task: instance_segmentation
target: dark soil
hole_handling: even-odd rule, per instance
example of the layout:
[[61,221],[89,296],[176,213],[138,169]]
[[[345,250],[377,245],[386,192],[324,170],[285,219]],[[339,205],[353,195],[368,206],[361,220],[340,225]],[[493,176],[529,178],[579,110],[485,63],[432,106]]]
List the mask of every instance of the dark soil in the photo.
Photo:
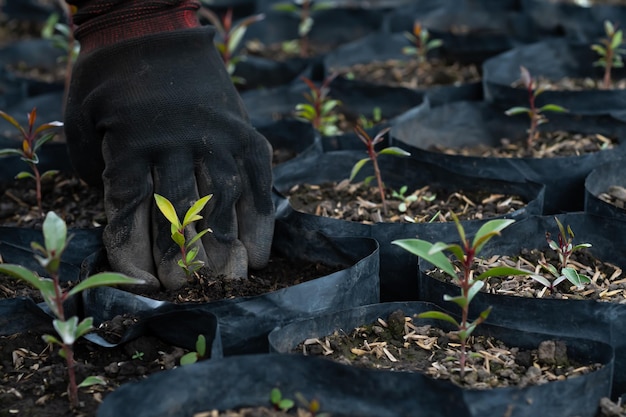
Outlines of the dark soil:
[[398,60],[378,61],[362,64],[358,64],[345,68],[333,69],[337,72],[354,79],[375,84],[409,88],[411,89],[426,88],[437,86],[460,85],[480,81],[482,76],[480,68],[475,65],[462,65],[454,62],[450,63],[442,60],[434,59],[419,64],[417,60]]
[[[454,212],[462,220],[480,219],[500,216],[525,207],[526,203],[518,196],[456,190],[452,192],[427,186],[416,190],[407,190],[403,198],[386,194],[387,208],[387,215],[384,211],[378,188],[361,183],[351,184],[347,180],[340,183],[327,183],[316,185],[303,184],[295,186],[286,194],[295,210],[317,215],[370,224],[378,222],[402,222],[406,223],[439,222],[451,220],[449,212]],[[400,211],[400,205],[404,202],[407,210]]]
[[613,205],[618,208],[622,210],[626,210],[626,189],[622,186],[616,185],[612,185],[603,193],[601,193],[596,197],[603,201]]
[[574,132],[558,131],[548,131],[539,133],[529,145],[525,135],[524,140],[507,138],[501,139],[500,146],[493,147],[484,145],[455,148],[436,146],[429,148],[434,151],[452,155],[476,156],[481,157],[520,158],[546,158],[575,156],[593,153],[615,147],[618,143],[617,138],[611,138],[598,134],[583,134]]
[[[464,378],[460,376],[459,359],[461,355],[458,335],[454,332],[447,332],[430,325],[420,325],[416,317],[406,317],[403,311],[397,311],[373,323],[367,323],[347,332],[339,331],[321,338],[303,341],[294,351],[309,355],[321,355],[339,362],[356,366],[396,371],[421,372],[434,378],[448,380],[463,387],[475,389],[486,389],[511,386],[522,387],[579,376],[601,368],[600,364],[588,363],[580,364],[567,356],[567,348],[563,342],[551,340],[542,343],[534,350],[526,350],[508,346],[496,339],[473,335],[467,342],[468,352]],[[538,363],[541,367],[534,367],[533,363]]]
[[[566,77],[556,80],[549,79],[542,76],[537,76],[536,83],[542,88],[547,91],[574,91],[591,90],[606,89],[601,78],[596,79],[588,77],[582,78]],[[618,79],[612,79],[610,89],[622,89],[626,88],[626,79]],[[521,80],[513,83],[513,87],[526,89]],[[626,1],[621,3],[626,6]]]

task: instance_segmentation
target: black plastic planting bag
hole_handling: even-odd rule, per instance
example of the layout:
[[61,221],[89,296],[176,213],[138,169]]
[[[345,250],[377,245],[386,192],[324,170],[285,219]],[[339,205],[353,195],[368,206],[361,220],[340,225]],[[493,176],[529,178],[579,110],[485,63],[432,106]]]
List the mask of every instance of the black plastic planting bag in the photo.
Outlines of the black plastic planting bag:
[[626,19],[626,6],[616,4],[597,4],[593,1],[576,3],[572,1],[521,0],[522,9],[529,17],[533,24],[534,30],[544,35],[560,36],[564,35],[571,39],[582,41],[597,42],[599,38],[605,36],[603,23],[608,20],[622,27]]
[[[318,262],[331,266],[344,267],[340,271],[286,288],[258,296],[227,299],[204,303],[176,304],[142,297],[121,290],[103,287],[84,292],[85,314],[93,316],[96,324],[109,320],[118,315],[127,314],[148,318],[167,308],[175,318],[177,310],[185,313],[190,309],[213,314],[218,317],[224,355],[267,352],[267,335],[275,326],[325,311],[332,311],[379,301],[379,269],[378,246],[374,239],[346,237],[329,237],[318,232],[319,228],[302,229],[297,225],[277,219],[273,244],[274,252],[291,259]],[[168,330],[175,336],[181,331],[172,325]],[[151,326],[159,328],[159,320],[154,320]],[[197,337],[194,333],[185,337]],[[91,268],[98,267],[95,263]]]
[[585,181],[585,212],[592,214],[614,218],[621,220],[626,220],[626,210],[599,198],[600,194],[608,192],[610,187],[614,186],[621,187],[626,187],[626,177],[624,176],[625,160],[621,159],[604,164],[594,169],[587,177]]
[[[411,44],[403,33],[375,33],[344,45],[329,53],[324,58],[324,70],[326,74],[331,74],[336,71],[350,67],[356,64],[365,64],[374,61],[381,61],[394,60],[407,61],[413,58],[402,53],[402,48]],[[416,89],[428,96],[432,103],[437,104],[457,100],[473,100],[482,98],[482,88],[479,82],[467,84],[429,87]],[[460,56],[456,56],[453,52],[433,50],[431,55],[453,61],[462,61]]]
[[[483,65],[483,83],[485,100],[504,110],[516,106],[528,106],[528,92],[522,85],[515,87],[511,85],[520,79],[520,66],[527,68],[533,78],[542,77],[555,81],[565,78],[590,78],[601,83],[605,68],[593,64],[600,56],[590,48],[591,43],[576,43],[563,39],[550,39],[518,47],[487,60]],[[536,104],[539,107],[549,103],[565,107],[571,114],[594,115],[608,115],[626,108],[626,89],[614,89],[562,90],[547,90],[537,97]],[[626,77],[626,68],[614,68],[611,74],[614,80]],[[547,118],[552,119],[553,113],[547,113]]]
[[462,395],[461,390],[450,385],[418,375],[400,372],[391,381],[387,373],[371,370],[361,369],[335,363],[325,359],[292,355],[264,354],[236,356],[215,361],[206,361],[159,373],[137,383],[125,384],[107,396],[98,410],[97,417],[192,417],[215,409],[222,410],[259,406],[272,407],[269,394],[273,388],[279,388],[283,397],[295,400],[300,393],[307,401],[317,399],[321,407],[320,412],[326,412],[335,417],[397,417],[401,416],[442,417],[446,416],[463,417],[472,415],[460,399]]
[[625,136],[626,124],[609,116],[576,116],[568,114],[549,116],[550,121],[538,128],[546,130],[561,130],[583,133],[595,133],[616,138],[620,143],[614,148],[580,156],[552,158],[487,158],[445,154],[430,150],[432,146],[460,147],[477,145],[496,146],[503,137],[521,141],[527,136],[528,121],[526,117],[506,116],[502,111],[482,102],[456,102],[432,108],[426,104],[410,111],[395,119],[391,133],[393,145],[399,146],[411,152],[413,158],[441,165],[456,172],[486,178],[519,181],[525,179],[546,185],[544,214],[582,210],[584,203],[584,180],[591,170],[604,163],[621,157],[624,151],[622,142]]
[[[568,356],[582,362],[599,363],[605,366],[601,369],[579,377],[534,386],[497,388],[482,390],[463,389],[447,382],[451,389],[457,389],[459,393],[453,402],[465,409],[464,415],[480,417],[487,416],[524,416],[533,417],[538,415],[553,416],[595,416],[600,399],[609,394],[614,356],[612,349],[608,344],[597,342],[581,337],[556,337],[566,343]],[[411,302],[409,303],[381,303],[318,316],[307,320],[293,323],[271,332],[269,338],[272,351],[287,354],[294,351],[298,344],[310,338],[322,338],[336,331],[350,333],[354,328],[376,322],[379,317],[385,320],[393,311],[402,310],[406,316],[412,316],[423,312],[441,309],[430,303],[424,302]],[[482,324],[475,329],[474,334],[494,337],[513,347],[536,349],[541,341],[554,339],[554,335],[527,332],[485,324]],[[419,401],[415,401],[416,407],[422,407],[422,400],[435,406],[440,416],[456,416],[446,409],[446,391],[444,390],[438,404],[431,396],[439,393],[420,392]],[[399,386],[407,373],[395,371],[380,371],[387,376],[389,386]],[[418,319],[413,322],[417,325],[429,324],[443,329],[454,330],[449,323],[433,320]],[[414,373],[416,379],[424,378],[420,373]],[[416,410],[412,415],[423,415]]]
[[[615,350],[615,369],[612,393],[614,397],[626,393],[626,304],[609,303],[587,300],[538,299],[512,296],[488,294],[480,292],[475,296],[470,307],[470,314],[475,316],[489,306],[493,307],[487,322],[528,331],[549,333],[555,336],[573,336],[610,343]],[[591,243],[592,247],[587,250],[600,259],[623,267],[626,259],[626,244],[622,241],[626,233],[626,222],[582,213],[572,213],[556,216],[566,228],[568,224],[575,234],[574,243]],[[480,256],[487,257],[494,255],[519,255],[521,249],[547,249],[545,234],[548,230],[555,237],[559,232],[553,216],[532,216],[515,223],[503,231],[501,236],[495,238],[488,243]],[[431,264],[420,260],[419,286],[420,290],[420,299],[436,303],[445,307],[448,303],[443,301],[444,294],[457,294],[459,290],[454,286],[429,277],[423,272],[432,268]]]
[[[417,281],[408,277],[407,273],[417,268],[417,258],[389,242],[396,239],[419,236],[423,238],[438,236],[455,236],[456,229],[453,223],[378,223],[371,225],[295,212],[286,200],[277,195],[277,218],[283,218],[290,223],[297,222],[303,229],[315,229],[331,235],[340,236],[366,236],[374,238],[379,242],[381,254],[381,299],[386,301],[415,300],[417,296]],[[517,194],[527,202],[525,209],[506,215],[512,218],[522,218],[530,213],[539,214],[543,206],[543,187],[530,182],[503,181],[484,179],[466,175],[455,174],[449,170],[426,162],[419,162],[414,159],[390,156],[382,156],[379,160],[382,177],[387,187],[398,189],[405,184],[411,190],[428,185],[450,192],[462,190],[467,191],[481,190],[496,193]],[[349,177],[352,166],[360,159],[367,157],[365,150],[361,151],[339,151],[320,154],[309,152],[276,167],[274,171],[274,183],[277,190],[284,193],[296,184],[318,184],[334,181],[339,182]],[[373,174],[372,163],[367,163],[354,180],[359,181]],[[465,226],[472,230],[480,225],[482,221],[464,221]]]

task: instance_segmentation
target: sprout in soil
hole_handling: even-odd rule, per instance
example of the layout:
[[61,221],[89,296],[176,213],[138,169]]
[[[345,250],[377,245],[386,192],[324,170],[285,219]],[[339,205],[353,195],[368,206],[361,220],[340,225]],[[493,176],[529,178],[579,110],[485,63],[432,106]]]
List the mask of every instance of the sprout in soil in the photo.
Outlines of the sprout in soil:
[[600,43],[591,45],[591,49],[595,51],[601,57],[592,65],[604,67],[603,88],[606,89],[611,89],[611,72],[613,68],[620,68],[624,66],[621,54],[626,53],[626,50],[620,48],[623,42],[623,34],[622,30],[617,30],[615,25],[607,20],[604,23],[604,28],[606,37],[600,40]]

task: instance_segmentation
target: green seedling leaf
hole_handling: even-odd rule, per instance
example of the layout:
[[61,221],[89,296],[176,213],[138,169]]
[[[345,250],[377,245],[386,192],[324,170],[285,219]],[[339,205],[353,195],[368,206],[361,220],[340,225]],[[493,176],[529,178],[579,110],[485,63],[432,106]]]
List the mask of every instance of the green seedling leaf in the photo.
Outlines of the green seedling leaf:
[[80,388],[83,387],[87,387],[95,385],[106,385],[106,381],[103,379],[99,377],[95,376],[90,376],[86,378],[76,387]]
[[385,155],[404,156],[408,156],[412,155],[408,152],[398,147],[395,147],[391,146],[393,147],[388,147],[383,149],[378,153],[381,155]]
[[612,39],[611,44],[611,48],[615,50],[616,49],[622,44],[623,39],[623,35],[621,30],[620,30],[616,32]]
[[531,274],[530,276],[532,279],[549,288],[552,287],[552,283],[547,279],[544,276],[536,274]]
[[531,275],[532,272],[521,269],[510,267],[505,267],[494,267],[487,270],[480,274],[475,278],[478,281],[482,281],[487,278],[497,276],[508,276]]
[[324,103],[323,104],[321,110],[322,114],[325,114],[329,113],[342,102],[338,101],[340,100],[329,100]]
[[144,284],[144,281],[118,273],[110,272],[103,272],[91,276],[81,282],[70,290],[68,294],[71,296],[77,294],[86,289],[91,288],[104,286],[121,285],[127,284],[138,285]]
[[15,179],[22,179],[29,178],[36,179],[34,175],[32,173],[24,171],[22,171],[15,176]]
[[499,219],[495,220],[491,220],[481,226],[474,237],[473,241],[472,246],[475,250],[475,254],[477,254],[481,251],[483,246],[493,237],[500,234],[501,231],[507,227],[515,222],[515,220],[509,219]]
[[[46,130],[50,129],[64,126],[63,122],[58,121],[54,121],[52,122],[46,123],[41,125],[35,129],[34,134],[36,135]],[[46,135],[38,140],[39,141],[44,141],[44,143],[48,141],[54,137],[54,133],[53,133]]]
[[79,338],[93,330],[93,319],[92,317],[88,317],[84,319],[84,320],[80,322],[76,328],[75,334],[76,338]]
[[295,4],[289,3],[277,3],[272,6],[272,9],[276,11],[298,13],[299,9]]
[[[603,56],[607,54],[606,48],[598,44],[595,44],[591,46],[591,49],[598,53],[598,54]],[[602,61],[603,60],[602,58],[598,61]],[[604,62],[606,62],[605,60]]]
[[173,205],[168,199],[160,195],[155,193],[154,196],[157,206],[161,212],[171,224],[175,226],[176,229],[182,229],[182,226],[179,220]]
[[[185,238],[183,234],[179,231],[178,230],[174,230],[171,235],[172,240],[181,248],[185,246]],[[172,225],[172,230],[174,227],[174,225]]]
[[470,287],[468,291],[467,304],[468,305],[478,292],[482,289],[484,285],[484,281],[477,281]]
[[444,295],[443,297],[444,301],[452,302],[456,304],[461,308],[463,309],[469,304],[467,299],[463,296],[462,295],[456,296]]
[[313,26],[314,22],[314,21],[311,17],[307,17],[299,24],[298,29],[298,33],[300,37],[303,37],[307,35],[311,30]]
[[43,224],[43,233],[46,250],[50,253],[54,253],[54,255],[59,257],[65,248],[67,240],[67,229],[66,224],[55,212],[51,211],[47,213],[47,214]]
[[52,335],[46,334],[45,333],[42,337],[42,339],[45,343],[49,344],[53,344],[60,345],[62,344],[59,339]]
[[53,326],[63,342],[68,345],[72,345],[76,339],[76,333],[78,322],[78,317],[73,316],[65,321],[58,319],[53,320]]
[[588,243],[583,243],[575,245],[572,249],[572,252],[580,250],[586,248],[592,247],[592,245]]
[[203,230],[195,235],[187,244],[186,246],[189,247],[192,245],[204,236],[206,233],[211,232],[212,232],[212,229],[210,228],[206,228],[208,229]]
[[181,357],[180,362],[181,366],[189,365],[197,362],[198,358],[198,356],[196,352],[189,352]]
[[204,335],[200,334],[196,342],[196,350],[199,356],[201,357],[205,357],[206,355],[206,339]]
[[552,284],[552,287],[556,287],[558,285],[562,282],[566,280],[568,278],[564,275],[562,275],[557,278],[556,278]]
[[556,267],[551,264],[545,263],[542,262],[541,264],[540,262],[540,266],[547,271],[552,275],[555,277],[559,277],[560,275]]
[[441,252],[430,254],[429,253],[433,245],[429,242],[418,239],[403,239],[392,241],[392,244],[397,245],[415,255],[424,259],[442,270],[452,277],[456,279],[456,272],[450,260]]
[[369,158],[364,158],[355,163],[355,164],[352,169],[351,172],[349,180],[352,181],[356,176],[361,169],[369,160]]
[[591,282],[590,278],[584,275],[579,274],[575,269],[567,267],[569,268],[563,268],[562,271],[563,275],[567,278],[567,280],[580,289],[584,287],[585,284],[589,284]]
[[4,149],[0,150],[0,156],[7,156],[11,155],[20,156],[22,155],[22,152],[20,150],[14,149]]
[[539,111],[542,112],[550,111],[551,112],[567,112],[569,111],[565,108],[561,106],[554,104],[547,104],[539,108]]
[[0,264],[0,273],[7,275],[14,278],[22,280],[33,286],[43,294],[44,293],[48,294],[50,293],[54,294],[54,284],[52,280],[44,278],[40,278],[31,271],[19,265],[9,264]]
[[[412,46],[404,46],[401,51],[405,55],[414,55],[418,53],[418,49]],[[407,39],[408,37],[410,41],[411,40],[408,35],[407,33]]]
[[42,180],[50,177],[50,178],[54,176],[60,172],[57,170],[48,170],[41,174],[41,178]]
[[188,251],[185,257],[185,263],[188,264],[189,264],[194,261],[199,251],[199,247],[195,246]]
[[459,323],[451,316],[447,313],[436,311],[426,311],[428,312],[421,313],[417,315],[418,318],[431,319],[441,320],[453,324],[456,328],[460,327]]
[[201,198],[195,202],[187,212],[185,216],[182,224],[183,228],[195,221],[202,219],[202,217],[198,215],[204,208],[213,195],[211,194]]

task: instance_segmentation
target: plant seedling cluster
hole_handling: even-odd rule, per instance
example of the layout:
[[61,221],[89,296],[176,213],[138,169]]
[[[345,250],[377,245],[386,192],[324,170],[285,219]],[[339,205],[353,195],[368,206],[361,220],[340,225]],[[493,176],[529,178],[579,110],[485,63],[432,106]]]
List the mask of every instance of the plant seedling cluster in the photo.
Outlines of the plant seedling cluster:
[[600,40],[600,43],[591,45],[591,49],[595,51],[600,57],[593,65],[605,68],[603,80],[603,88],[607,89],[611,89],[611,73],[613,68],[620,68],[624,66],[621,54],[626,53],[625,49],[619,48],[623,43],[623,34],[622,30],[618,30],[614,24],[607,20],[604,23],[604,28],[606,37]]
[[16,175],[16,179],[29,178],[34,179],[36,187],[36,195],[39,212],[43,217],[41,182],[45,178],[55,175],[58,171],[51,170],[41,173],[38,168],[39,158],[37,152],[42,146],[53,138],[55,133],[50,131],[51,129],[63,126],[63,122],[55,121],[43,124],[37,127],[35,125],[37,114],[36,108],[33,108],[28,114],[28,128],[22,127],[16,119],[4,112],[0,110],[0,116],[16,128],[20,132],[22,139],[22,144],[21,149],[0,149],[0,157],[4,156],[17,155],[29,166],[32,172],[21,172]]
[[284,51],[297,51],[301,57],[306,57],[310,55],[309,34],[314,26],[314,20],[311,14],[314,12],[335,7],[334,1],[295,0],[288,2],[277,3],[273,5],[273,10],[290,13],[299,20],[298,29],[298,39],[293,42],[287,42],[283,44]]
[[232,8],[229,8],[221,19],[216,13],[204,7],[200,7],[199,14],[210,22],[221,36],[221,40],[216,39],[215,44],[217,49],[221,56],[233,83],[238,84],[245,84],[245,80],[240,77],[234,76],[236,65],[240,62],[245,59],[245,56],[235,54],[249,26],[264,19],[265,15],[261,14],[250,16],[238,22],[233,25],[233,13]]
[[182,257],[177,263],[185,272],[189,276],[197,272],[204,264],[202,261],[196,259],[200,248],[194,244],[206,234],[211,231],[210,227],[199,232],[193,237],[187,241],[185,237],[185,230],[188,226],[203,218],[199,214],[204,208],[208,202],[212,198],[212,194],[201,198],[194,203],[186,213],[182,222],[180,221],[173,205],[167,198],[155,193],[154,196],[157,206],[161,212],[171,224],[171,236],[173,241],[179,246]]
[[180,360],[180,365],[187,365],[192,364],[207,357],[206,342],[206,338],[203,334],[199,334],[196,341],[195,346],[196,350],[188,353],[182,356]]
[[541,262],[540,266],[555,278],[551,281],[541,275],[535,274],[530,275],[532,278],[546,287],[553,292],[557,285],[566,280],[580,289],[586,284],[590,283],[591,279],[585,275],[579,274],[577,270],[568,266],[569,260],[573,253],[582,249],[591,247],[590,243],[573,244],[574,234],[569,224],[566,229],[558,219],[559,218],[555,218],[559,231],[556,241],[552,240],[550,232],[546,232],[546,240],[550,248],[558,254],[559,260],[558,268],[553,265],[546,262]]
[[61,257],[68,245],[67,228],[65,222],[53,212],[49,212],[44,220],[43,229],[44,245],[35,242],[31,244],[32,248],[40,254],[35,257],[51,278],[39,277],[33,272],[19,265],[9,264],[0,264],[0,273],[27,282],[38,290],[54,317],[53,326],[59,337],[47,334],[42,337],[46,343],[53,344],[60,346],[60,354],[66,361],[68,372],[68,390],[70,405],[73,409],[78,407],[78,388],[98,384],[105,384],[101,378],[93,376],[88,377],[77,385],[75,372],[76,362],[74,356],[73,346],[76,340],[89,332],[93,329],[93,317],[88,317],[79,322],[78,316],[66,317],[64,310],[64,302],[70,298],[89,288],[122,284],[142,284],[142,281],[117,273],[106,272],[95,274],[68,290],[64,290],[61,284],[59,273],[61,262]]
[[270,401],[273,406],[275,410],[287,411],[295,406],[295,402],[292,400],[287,398],[283,398],[282,392],[277,388],[273,388],[270,393]]
[[524,67],[520,66],[521,80],[527,91],[528,95],[528,99],[529,107],[516,106],[509,109],[504,113],[509,116],[521,114],[527,114],[530,120],[530,126],[528,130],[527,143],[530,147],[538,137],[538,126],[549,121],[544,114],[546,112],[556,112],[560,113],[567,112],[567,109],[555,104],[546,104],[540,107],[536,107],[536,98],[545,90],[541,87],[537,87],[534,80],[529,71]]
[[387,214],[387,211],[384,185],[378,162],[378,156],[382,155],[405,156],[410,156],[410,153],[398,147],[388,147],[378,151],[375,150],[376,145],[383,141],[385,135],[390,129],[389,127],[382,130],[373,138],[358,124],[355,128],[355,132],[360,140],[363,142],[367,149],[368,157],[357,161],[352,168],[349,179],[352,181],[361,169],[368,161],[372,161],[375,175],[374,177],[368,177],[363,181],[367,184],[374,178],[376,178],[384,213]]
[[335,110],[342,103],[338,100],[333,99],[329,96],[330,90],[330,84],[337,74],[333,74],[323,80],[321,85],[317,86],[313,81],[306,77],[301,77],[301,80],[309,87],[309,91],[303,94],[307,102],[297,104],[295,109],[296,111],[296,118],[302,121],[311,123],[314,129],[324,136],[332,136],[339,133],[338,122],[339,118]]
[[[455,214],[451,213],[460,238],[460,244],[450,244],[441,242],[433,243],[418,239],[408,239],[396,240],[392,243],[429,262],[451,277],[461,290],[461,294],[456,296],[444,295],[444,300],[453,302],[461,308],[461,320],[459,321],[447,313],[439,311],[430,311],[419,314],[418,318],[430,318],[444,321],[452,324],[457,330],[461,345],[460,368],[461,379],[465,374],[466,350],[467,341],[477,326],[486,320],[491,311],[491,307],[481,312],[477,318],[472,321],[469,320],[469,307],[472,300],[484,285],[484,279],[495,276],[530,275],[532,272],[506,266],[493,267],[474,277],[474,265],[476,257],[481,251],[486,243],[515,221],[510,219],[500,219],[488,221],[479,228],[471,242],[466,236],[463,226]],[[454,262],[450,260],[444,251],[448,251],[456,261]],[[456,270],[455,263],[460,267],[460,274]]]
[[406,46],[402,48],[402,53],[406,55],[415,57],[420,64],[426,62],[428,52],[432,50],[440,47],[443,45],[443,41],[439,39],[431,39],[428,29],[422,26],[420,22],[415,22],[413,26],[412,32],[404,32],[405,37],[411,42],[411,46]]

